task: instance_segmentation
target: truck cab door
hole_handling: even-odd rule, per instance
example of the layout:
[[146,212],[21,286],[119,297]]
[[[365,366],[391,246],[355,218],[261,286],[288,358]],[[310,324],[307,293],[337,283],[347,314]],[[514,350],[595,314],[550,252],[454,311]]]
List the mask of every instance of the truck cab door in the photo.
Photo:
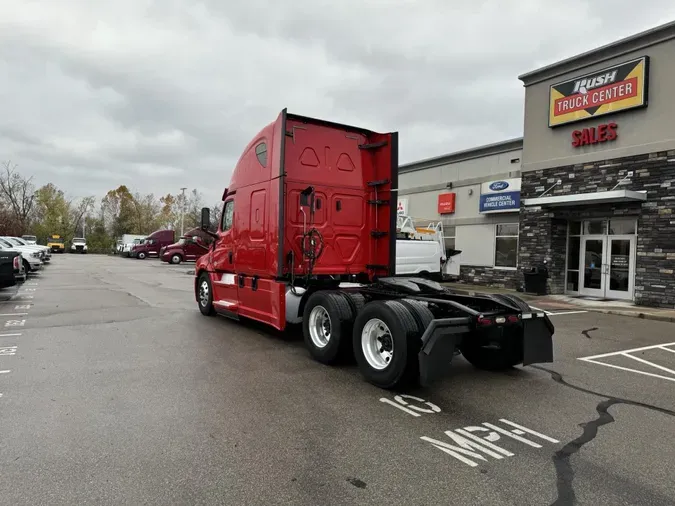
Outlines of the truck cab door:
[[145,244],[147,245],[147,255],[150,256],[154,256],[158,255],[159,251],[159,247],[158,240],[153,238],[154,239],[147,240]]
[[221,312],[238,313],[238,293],[237,278],[235,274],[234,251],[234,232],[233,228],[234,218],[234,198],[225,201],[217,239],[212,256],[212,264],[214,272],[212,276],[213,296],[213,303],[217,311]]

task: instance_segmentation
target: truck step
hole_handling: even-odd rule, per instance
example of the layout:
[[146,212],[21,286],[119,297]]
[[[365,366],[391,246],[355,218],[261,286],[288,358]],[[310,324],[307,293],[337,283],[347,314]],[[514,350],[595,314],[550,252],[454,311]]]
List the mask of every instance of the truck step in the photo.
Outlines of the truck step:
[[385,179],[381,180],[373,181],[369,181],[368,180],[367,185],[372,187],[377,186],[388,184],[391,182],[389,179]]
[[377,200],[368,200],[367,202],[368,204],[377,205],[387,205],[389,204],[389,200],[383,200],[379,199]]
[[370,232],[371,236],[375,238],[379,238],[384,237],[388,235],[388,232],[386,231],[380,231],[374,230]]

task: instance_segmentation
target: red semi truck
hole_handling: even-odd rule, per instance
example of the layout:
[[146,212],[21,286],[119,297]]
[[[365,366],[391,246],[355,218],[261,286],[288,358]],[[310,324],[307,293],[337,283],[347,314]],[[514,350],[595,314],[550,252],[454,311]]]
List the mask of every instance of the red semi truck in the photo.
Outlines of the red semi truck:
[[177,264],[187,261],[196,261],[202,256],[208,252],[212,239],[208,234],[204,232],[199,228],[195,228],[186,232],[177,242],[161,248],[159,256],[162,261],[173,264]]
[[[196,262],[194,285],[195,297],[202,314],[254,319],[281,330],[292,324],[302,323],[303,338],[312,358],[329,365],[352,353],[365,380],[385,389],[411,382],[427,385],[445,374],[458,351],[477,368],[492,370],[553,361],[552,340],[554,328],[546,314],[532,310],[522,299],[511,295],[468,296],[453,292],[434,281],[415,277],[395,277],[397,197],[398,133],[377,133],[364,129],[287,113],[284,109],[275,121],[261,130],[250,142],[238,162],[223,195],[223,211],[211,250]],[[201,218],[202,230],[207,231],[210,224],[210,209],[203,208]]]
[[168,229],[166,230],[158,230],[149,235],[138,244],[136,244],[131,248],[130,256],[142,260],[148,257],[159,257],[160,251],[163,248],[175,242],[175,231]]

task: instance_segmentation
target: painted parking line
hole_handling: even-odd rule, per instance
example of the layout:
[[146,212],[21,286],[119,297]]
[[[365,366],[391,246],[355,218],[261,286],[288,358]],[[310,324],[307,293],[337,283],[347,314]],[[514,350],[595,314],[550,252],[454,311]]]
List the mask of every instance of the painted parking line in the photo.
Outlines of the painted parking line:
[[29,313],[0,313],[0,316],[24,316],[28,314]]
[[23,334],[19,333],[14,333],[4,334],[0,333],[0,337],[13,337],[20,336]]
[[0,374],[7,374],[11,372],[11,370],[0,370]]
[[[675,353],[675,342],[654,345],[591,356],[578,358],[579,360],[639,374],[675,382],[675,370],[633,355],[633,353],[649,350],[657,350],[671,353]],[[605,359],[618,356],[627,358],[646,365],[660,371],[664,371],[670,374],[669,376],[652,372],[643,371],[601,361],[598,359]]]
[[544,312],[545,314],[549,316],[556,315],[562,315],[577,314],[585,313],[589,312],[585,310],[561,311],[555,312],[550,311],[530,305],[530,307],[536,311]]

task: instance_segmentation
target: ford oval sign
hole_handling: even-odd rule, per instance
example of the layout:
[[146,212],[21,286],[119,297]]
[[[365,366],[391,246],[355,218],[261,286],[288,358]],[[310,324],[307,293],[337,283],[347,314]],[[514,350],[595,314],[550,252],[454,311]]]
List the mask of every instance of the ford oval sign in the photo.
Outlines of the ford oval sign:
[[489,185],[489,189],[492,191],[501,191],[506,189],[509,187],[509,183],[505,181],[495,181]]

